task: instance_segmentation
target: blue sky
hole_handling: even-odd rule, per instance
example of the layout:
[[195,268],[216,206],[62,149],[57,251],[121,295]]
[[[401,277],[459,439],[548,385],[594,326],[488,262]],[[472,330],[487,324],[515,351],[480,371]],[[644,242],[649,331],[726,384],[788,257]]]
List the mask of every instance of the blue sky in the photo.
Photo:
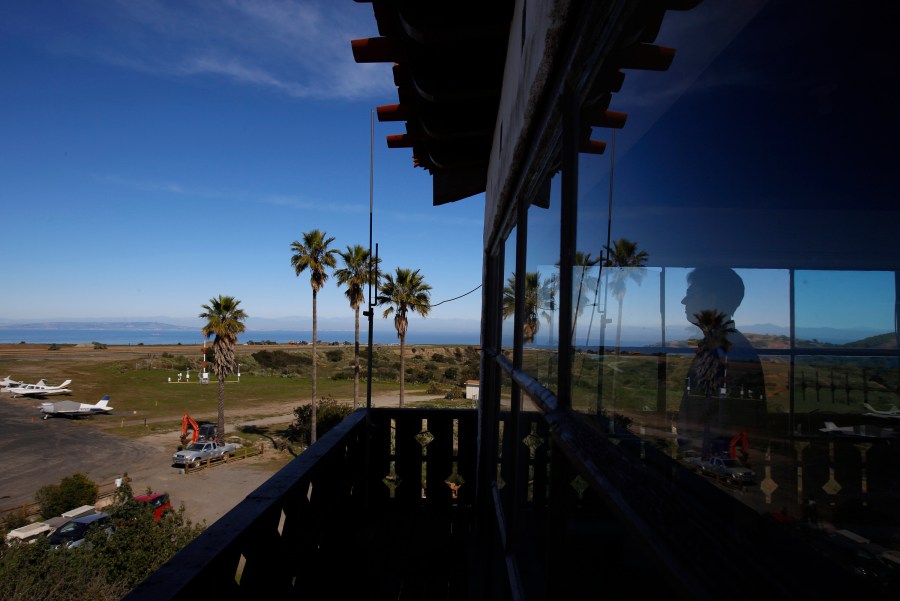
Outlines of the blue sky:
[[[237,297],[252,318],[311,317],[309,276],[296,277],[289,263],[291,242],[315,227],[335,237],[335,247],[368,243],[370,117],[375,106],[398,102],[389,65],[354,64],[349,41],[378,35],[370,4],[349,0],[220,2],[144,0],[57,2],[37,0],[7,4],[0,22],[0,188],[4,225],[0,248],[6,287],[0,303],[0,321],[113,320],[153,317],[195,320],[201,305],[219,293]],[[609,108],[628,112],[628,123],[617,139],[612,239],[631,238],[650,254],[649,266],[667,266],[667,326],[676,328],[686,269],[710,260],[739,269],[748,294],[734,318],[739,325],[790,325],[788,267],[807,269],[796,277],[796,326],[891,331],[894,323],[895,184],[870,148],[895,147],[894,127],[881,125],[886,102],[879,79],[831,81],[828,76],[857,73],[852,53],[827,56],[826,65],[846,64],[846,69],[816,69],[779,58],[799,47],[828,47],[828,23],[813,22],[784,39],[773,15],[785,5],[755,0],[742,3],[704,2],[694,11],[668,13],[657,42],[678,49],[669,72],[630,72]],[[481,284],[483,195],[433,208],[429,173],[413,167],[410,150],[387,150],[384,136],[405,131],[402,123],[375,123],[374,235],[385,268],[417,267],[433,287],[432,304],[465,294]],[[598,256],[605,241],[610,155],[582,156],[581,190],[587,199],[579,210],[579,248]],[[411,328],[477,328],[482,293],[478,290],[464,298],[435,306],[429,319]],[[624,325],[654,328],[660,316],[658,288],[648,282],[630,289],[623,310]],[[319,316],[329,329],[352,328],[352,312],[332,277],[319,296]],[[529,238],[529,261],[553,265],[558,257],[558,232],[536,231]],[[853,100],[856,121],[833,119],[831,112]],[[866,210],[846,210],[847,197]],[[845,253],[840,248],[867,248],[865,253]],[[609,131],[594,136],[610,143]]]
[[[292,2],[168,2],[153,0],[55,2],[39,1],[6,4],[0,24],[0,132],[0,177],[4,230],[0,243],[5,281],[23,284],[4,293],[0,319],[127,318],[138,316],[194,317],[209,298],[222,293],[237,297],[251,317],[311,316],[311,294],[307,275],[295,276],[290,264],[290,243],[315,227],[328,232],[338,248],[369,241],[369,170],[371,109],[397,101],[389,66],[354,64],[349,41],[378,34],[370,5],[350,1]],[[403,123],[375,123],[374,236],[385,268],[419,268],[433,288],[432,303],[458,296],[481,284],[483,197],[433,208],[430,175],[413,167],[410,150],[387,150],[384,136],[403,132]],[[481,298],[478,290],[466,298],[433,308],[432,319],[478,319]],[[332,278],[319,296],[319,316],[353,319],[346,301]]]

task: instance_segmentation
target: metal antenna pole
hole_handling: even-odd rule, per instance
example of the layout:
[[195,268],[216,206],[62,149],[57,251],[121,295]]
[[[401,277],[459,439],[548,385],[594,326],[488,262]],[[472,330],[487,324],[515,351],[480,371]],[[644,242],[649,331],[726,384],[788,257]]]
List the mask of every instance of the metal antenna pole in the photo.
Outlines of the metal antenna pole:
[[373,319],[374,315],[373,292],[373,278],[370,270],[375,269],[375,281],[377,281],[377,259],[373,259],[372,249],[373,237],[373,191],[374,169],[374,120],[375,110],[372,108],[370,118],[370,183],[369,243],[369,265],[370,275],[368,285],[368,310],[364,313],[368,319],[368,346],[367,369],[367,393],[366,406],[367,410],[371,409],[372,376],[373,356]]

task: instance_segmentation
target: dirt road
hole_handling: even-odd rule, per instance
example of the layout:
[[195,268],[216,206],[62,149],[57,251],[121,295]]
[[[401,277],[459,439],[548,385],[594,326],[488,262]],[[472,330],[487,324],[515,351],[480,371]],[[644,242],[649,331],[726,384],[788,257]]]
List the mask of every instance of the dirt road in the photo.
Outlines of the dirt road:
[[[171,464],[171,456],[177,450],[179,431],[174,430],[137,439],[128,439],[103,431],[104,419],[115,419],[110,415],[78,420],[60,418],[44,420],[35,412],[33,400],[16,398],[0,392],[0,456],[9,458],[5,469],[0,470],[0,510],[32,502],[36,491],[46,484],[58,484],[61,479],[79,471],[98,483],[111,482],[127,473],[136,494],[150,490],[169,492],[174,505],[184,504],[187,517],[196,523],[205,522],[209,525],[216,521],[293,458],[289,453],[268,447],[262,455],[209,469],[186,474]],[[262,426],[289,423],[294,417],[287,407],[273,406],[266,409],[253,408],[253,419],[243,420],[239,411],[231,411],[228,416],[229,430],[236,431],[235,426]],[[390,394],[373,398],[373,406],[398,406],[398,395]],[[429,398],[407,395],[408,402]]]

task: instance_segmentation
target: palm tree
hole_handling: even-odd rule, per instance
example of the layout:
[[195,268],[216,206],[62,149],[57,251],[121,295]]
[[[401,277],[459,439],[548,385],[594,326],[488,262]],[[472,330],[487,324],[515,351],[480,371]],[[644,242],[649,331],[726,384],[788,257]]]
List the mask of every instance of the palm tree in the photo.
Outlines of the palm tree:
[[692,367],[693,375],[700,389],[705,394],[704,416],[703,453],[709,452],[711,444],[710,429],[710,421],[713,411],[712,399],[717,390],[725,385],[725,359],[732,345],[728,337],[736,331],[733,320],[727,319],[727,315],[714,309],[706,309],[694,314],[695,322],[703,334],[703,338],[699,341]]
[[423,318],[427,317],[430,311],[430,294],[431,286],[424,282],[424,277],[417,271],[397,267],[395,276],[386,273],[384,282],[380,287],[381,294],[378,298],[378,303],[388,305],[383,314],[384,319],[394,313],[394,323],[400,342],[400,407],[403,407],[405,388],[405,339],[408,326],[407,313],[411,311],[420,314]]
[[[628,280],[632,278],[639,286],[643,279],[645,271],[643,268],[649,255],[644,251],[637,251],[637,243],[623,238],[613,242],[613,247],[605,246],[607,257],[604,262],[604,266],[613,268],[612,281],[608,286],[617,300],[618,306],[616,337],[616,356],[620,355],[622,315],[623,302]],[[614,408],[616,397],[616,383],[618,370],[614,368],[612,383],[612,402]]]
[[377,284],[377,265],[381,259],[371,260],[369,251],[360,245],[356,245],[352,247],[348,245],[346,251],[338,253],[343,261],[345,267],[335,270],[334,274],[339,284],[346,287],[345,294],[355,313],[355,325],[354,358],[352,366],[354,371],[354,391],[353,404],[354,410],[358,408],[358,397],[360,366],[359,355],[359,308],[364,300],[363,287],[368,284]]
[[559,288],[559,274],[556,270],[541,283],[539,293],[539,301],[543,308],[541,315],[548,323],[548,344],[551,348],[554,343],[553,339],[555,310],[557,310],[556,301]]
[[590,292],[590,288],[596,284],[598,280],[595,275],[590,275],[591,270],[600,262],[600,258],[595,259],[591,257],[591,253],[586,253],[582,251],[576,251],[575,255],[574,266],[580,269],[579,279],[576,285],[576,301],[572,328],[573,342],[578,317],[580,317],[588,303],[588,297]]
[[234,348],[237,341],[237,335],[245,331],[245,326],[243,322],[248,317],[244,310],[239,308],[240,301],[230,296],[220,296],[210,299],[209,304],[202,305],[203,313],[199,314],[200,318],[207,319],[207,323],[202,327],[202,335],[207,339],[214,335],[213,348],[214,353],[212,369],[218,380],[218,413],[216,439],[220,441],[224,440],[225,432],[224,404],[225,386],[225,378],[228,373],[233,373],[235,366],[235,357]]
[[[538,308],[538,297],[540,278],[540,272],[527,272],[525,279],[525,306],[523,320],[523,330],[524,344],[533,343],[539,329]],[[516,275],[512,274],[509,278],[503,292],[503,302],[502,315],[505,319],[515,314],[515,307]]]
[[637,251],[637,243],[623,238],[613,242],[613,249],[606,245],[607,256],[603,266],[615,268],[612,275],[613,280],[609,287],[618,303],[618,317],[616,339],[616,353],[619,353],[621,334],[622,308],[628,280],[632,278],[639,286],[642,281],[645,273],[644,267],[649,255],[644,251]]
[[303,241],[294,241],[291,245],[292,254],[291,263],[297,276],[308,269],[310,273],[310,283],[312,290],[312,314],[313,318],[312,343],[312,386],[310,442],[315,443],[317,439],[316,434],[316,426],[317,414],[316,407],[317,385],[317,293],[324,285],[328,277],[326,268],[333,268],[336,263],[334,255],[338,253],[337,249],[328,249],[334,238],[317,229],[303,233]]

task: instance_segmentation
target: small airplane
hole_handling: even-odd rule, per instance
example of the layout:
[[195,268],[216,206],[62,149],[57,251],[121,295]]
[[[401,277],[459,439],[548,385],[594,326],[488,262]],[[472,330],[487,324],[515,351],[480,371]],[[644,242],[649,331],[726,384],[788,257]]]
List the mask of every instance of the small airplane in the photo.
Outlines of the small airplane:
[[43,378],[34,384],[26,384],[19,386],[6,389],[15,396],[23,396],[40,397],[59,394],[70,394],[72,391],[66,388],[73,380],[66,380],[61,384],[57,386],[48,385]]
[[102,413],[108,413],[114,409],[108,405],[110,395],[105,395],[100,401],[95,404],[82,403],[77,401],[46,402],[41,404],[40,408],[44,419],[55,416],[69,417],[72,418]]
[[868,403],[864,403],[864,405],[869,411],[869,413],[865,413],[866,416],[890,418],[900,419],[900,410],[896,405],[892,405],[888,410],[878,410]]
[[824,421],[825,427],[820,429],[821,432],[831,434],[855,434],[853,426],[837,426],[834,422],[828,421]]
[[0,389],[7,389],[15,387],[19,387],[24,385],[24,382],[11,379],[11,376],[7,376],[2,380],[0,380]]

